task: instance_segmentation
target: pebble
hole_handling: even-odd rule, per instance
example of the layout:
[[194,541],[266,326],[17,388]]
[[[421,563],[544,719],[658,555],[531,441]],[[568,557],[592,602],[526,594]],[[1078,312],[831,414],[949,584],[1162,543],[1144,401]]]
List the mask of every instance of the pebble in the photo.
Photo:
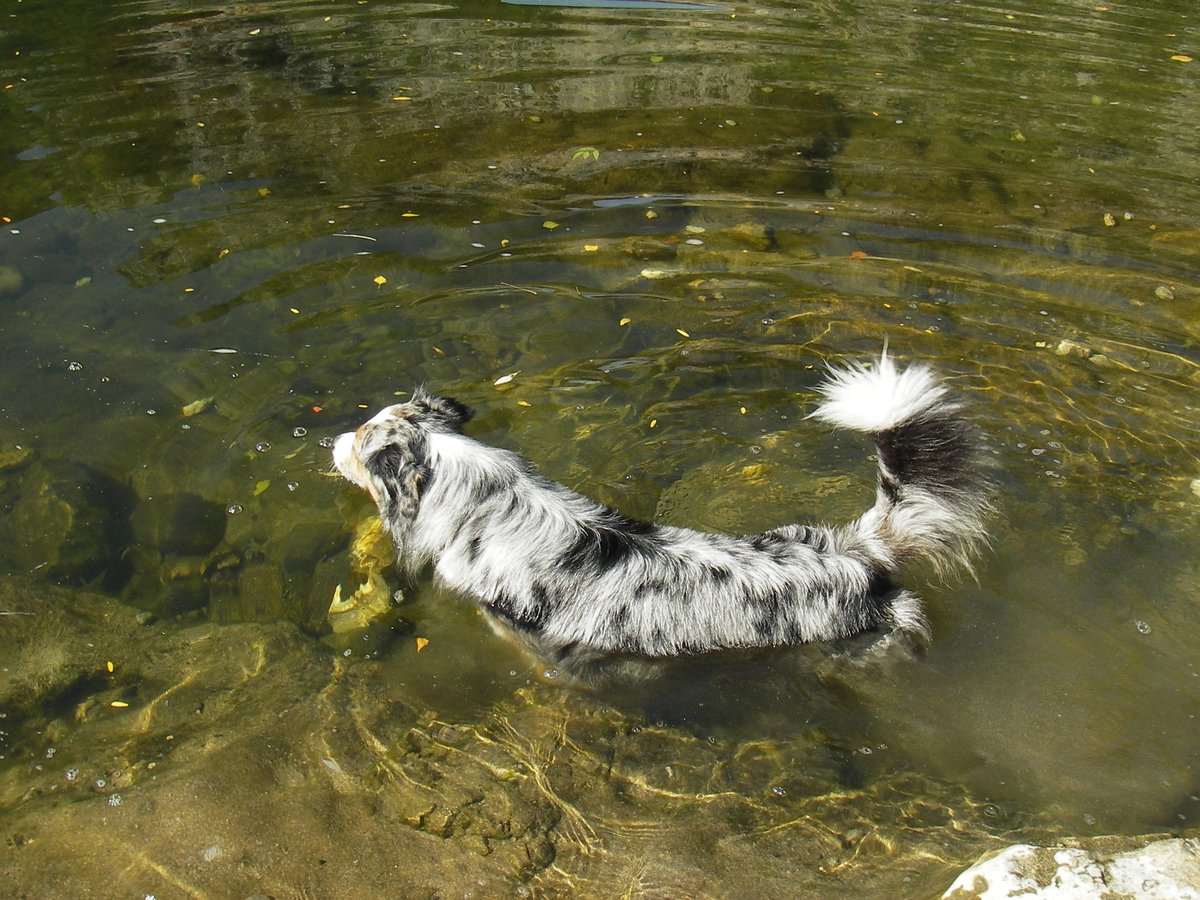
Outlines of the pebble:
[[1061,339],[1055,349],[1056,354],[1062,356],[1072,356],[1083,359],[1086,359],[1092,356],[1093,352],[1092,348],[1083,343],[1068,339]]

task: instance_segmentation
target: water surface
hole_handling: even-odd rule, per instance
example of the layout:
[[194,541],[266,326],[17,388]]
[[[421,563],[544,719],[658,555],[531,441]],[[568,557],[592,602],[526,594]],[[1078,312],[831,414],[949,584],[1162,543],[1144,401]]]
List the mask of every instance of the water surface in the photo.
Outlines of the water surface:
[[[1199,34],[1189,4],[768,5],[701,10],[411,3],[263,3],[237,7],[25,1],[0,18],[0,562],[9,576],[0,595],[0,797],[6,874],[34,896],[52,879],[85,895],[114,874],[128,893],[309,892],[685,896],[935,894],[981,851],[1016,840],[1195,829],[1200,640],[1195,633],[1200,196],[1195,134]],[[742,532],[794,520],[851,518],[871,502],[872,465],[862,441],[805,423],[824,364],[874,355],[886,340],[900,358],[928,361],[949,377],[991,439],[1002,487],[994,543],[973,580],[945,585],[912,573],[932,615],[936,640],[920,659],[876,659],[856,645],[691,661],[654,683],[583,691],[496,636],[466,600],[381,572],[406,598],[383,627],[333,635],[326,613],[335,588],[359,583],[348,550],[370,502],[329,475],[327,439],[422,380],[477,407],[472,435],[525,453],[548,475],[637,517]]]

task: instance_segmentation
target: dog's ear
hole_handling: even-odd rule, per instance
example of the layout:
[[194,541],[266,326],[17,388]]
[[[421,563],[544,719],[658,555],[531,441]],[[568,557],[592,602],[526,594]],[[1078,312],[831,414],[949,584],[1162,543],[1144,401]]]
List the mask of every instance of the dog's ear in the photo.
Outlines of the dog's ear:
[[370,475],[382,521],[392,536],[398,556],[403,560],[406,556],[409,533],[418,513],[421,497],[429,481],[430,471],[422,439],[415,437],[407,441],[388,442],[365,461],[365,467]]
[[452,398],[431,394],[423,384],[414,389],[411,402],[422,408],[444,422],[447,426],[459,431],[474,415],[474,409]]

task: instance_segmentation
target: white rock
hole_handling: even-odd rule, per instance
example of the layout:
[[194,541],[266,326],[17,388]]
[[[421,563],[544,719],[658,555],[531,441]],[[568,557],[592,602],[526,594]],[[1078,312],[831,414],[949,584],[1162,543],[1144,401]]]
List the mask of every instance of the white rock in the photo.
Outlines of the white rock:
[[1140,900],[1200,900],[1200,838],[1158,840],[1139,849],[1113,853],[1091,849],[1014,845],[992,856],[982,859],[959,875],[943,896],[943,900],[998,900],[1003,897],[1024,900],[1082,900],[1101,897],[1136,897]]

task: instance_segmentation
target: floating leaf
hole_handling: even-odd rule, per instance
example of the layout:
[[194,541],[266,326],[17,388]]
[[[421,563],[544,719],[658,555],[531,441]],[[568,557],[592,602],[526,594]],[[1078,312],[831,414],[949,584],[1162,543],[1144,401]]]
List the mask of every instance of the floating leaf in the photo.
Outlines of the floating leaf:
[[268,479],[263,479],[256,483],[253,493],[254,496],[258,496],[265,492],[270,487],[271,481]]
[[542,228],[549,230],[553,230],[559,227],[559,223],[552,220],[547,220],[542,223]]
[[586,252],[595,252],[599,250],[599,246],[595,244],[585,244],[582,249]]
[[572,159],[577,161],[583,159],[591,158],[593,160],[599,160],[600,152],[596,147],[586,146],[575,150],[572,155]]
[[373,280],[375,284],[381,286],[387,283],[387,278],[381,275],[377,275]]
[[519,369],[518,371],[503,375],[499,377],[493,382],[494,386],[501,386],[512,382],[519,373]]
[[1170,60],[1174,61],[1187,63],[1193,61],[1193,58],[1189,56],[1181,54],[1175,54],[1170,57]]
[[860,250],[855,250],[849,254],[847,258],[856,260],[868,258],[868,254],[864,251]]
[[655,54],[650,56],[649,59],[651,62],[657,64],[663,62],[665,58],[664,56]]
[[619,321],[619,326],[623,327],[631,323],[632,319],[629,317],[622,317]]
[[691,337],[690,333],[682,329],[675,329],[678,334],[686,338],[690,338]]
[[416,650],[418,653],[424,650],[428,646],[430,642],[427,638],[421,637],[416,637],[415,640]]
[[518,400],[517,405],[524,408],[529,408],[533,405],[527,401],[523,400]]
[[115,709],[121,709],[128,708],[129,703],[121,700],[112,700],[109,705]]

